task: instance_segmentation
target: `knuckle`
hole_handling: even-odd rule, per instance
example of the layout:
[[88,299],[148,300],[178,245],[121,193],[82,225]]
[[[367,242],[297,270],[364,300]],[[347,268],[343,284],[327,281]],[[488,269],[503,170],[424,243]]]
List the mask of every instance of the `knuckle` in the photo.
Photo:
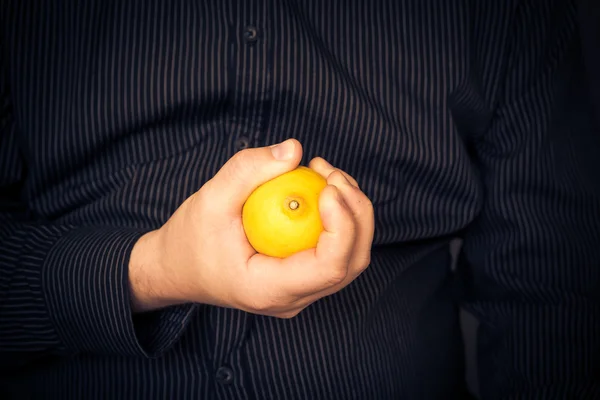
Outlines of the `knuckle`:
[[365,196],[362,192],[358,199],[358,207],[356,207],[355,214],[358,219],[364,219],[362,218],[373,219],[374,217],[374,207],[370,199]]
[[348,270],[344,267],[345,268],[334,268],[331,272],[329,276],[328,283],[332,286],[337,285],[343,282],[346,278],[348,274]]
[[293,302],[286,295],[274,293],[265,293],[262,295],[253,297],[251,304],[251,309],[257,313],[264,315],[274,315],[280,310],[289,308]]
[[355,178],[351,176],[351,175],[344,171],[340,170],[344,177],[353,188],[361,190],[360,189],[358,183]]
[[242,149],[235,153],[234,157],[236,160],[237,161],[246,161],[250,156],[251,158],[251,149]]
[[213,197],[210,192],[210,186],[205,186],[189,198],[193,209],[199,211],[199,212],[206,208],[208,204],[210,204],[209,200]]
[[252,300],[250,305],[249,307],[252,311],[257,313],[260,314],[268,314],[272,309],[274,305],[272,300],[270,298],[266,297],[257,297]]
[[249,148],[238,151],[234,156],[235,159],[233,171],[235,173],[235,177],[249,177],[260,171],[262,164],[261,162],[262,158],[258,149]]
[[362,202],[363,207],[366,213],[370,214],[371,216],[374,212],[374,206],[371,200],[365,195],[362,196],[364,196],[364,200]]
[[330,175],[330,176],[334,178],[339,179],[345,180],[344,174],[338,169],[334,169]]
[[371,258],[370,254],[366,256],[361,265],[361,271],[363,271],[367,269],[370,266],[371,262]]
[[231,174],[235,176],[243,176],[245,172],[249,170],[252,165],[253,158],[250,149],[245,149],[237,152],[234,156],[234,162],[232,163]]
[[291,319],[297,316],[301,311],[299,308],[298,310],[285,311],[285,312],[279,313],[275,316],[278,318],[283,319]]
[[353,177],[349,176],[348,175],[348,179],[351,183],[356,189],[360,190],[360,185],[358,183]]
[[[202,189],[192,195],[184,202],[180,208],[185,212],[187,222],[202,224],[202,226],[206,226],[208,221],[212,221],[208,218],[212,215],[219,214],[222,208],[211,207],[211,204],[214,204],[212,190],[206,184]],[[220,202],[216,203],[220,205]]]
[[333,184],[337,183],[340,184],[344,184],[346,180],[342,172],[336,169],[329,175],[328,180]]

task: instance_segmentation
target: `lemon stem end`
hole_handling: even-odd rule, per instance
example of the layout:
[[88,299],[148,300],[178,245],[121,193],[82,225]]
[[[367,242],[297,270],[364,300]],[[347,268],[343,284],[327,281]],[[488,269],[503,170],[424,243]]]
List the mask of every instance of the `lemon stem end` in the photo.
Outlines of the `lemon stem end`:
[[298,209],[300,205],[298,201],[296,200],[291,200],[288,205],[288,207],[292,210],[296,210]]

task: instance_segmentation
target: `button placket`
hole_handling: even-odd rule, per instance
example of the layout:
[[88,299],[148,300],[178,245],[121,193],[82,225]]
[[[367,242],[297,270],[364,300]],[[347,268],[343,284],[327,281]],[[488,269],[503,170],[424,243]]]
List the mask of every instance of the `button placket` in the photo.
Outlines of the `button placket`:
[[[260,8],[267,5],[258,1],[255,7],[243,8],[247,11],[237,15],[233,22],[236,26],[230,31],[233,36],[230,61],[231,65],[232,87],[230,115],[228,117],[231,123],[230,136],[227,141],[229,150],[233,153],[255,146],[260,142],[260,135],[264,121],[264,115],[266,100],[265,96],[268,91],[268,64],[264,54],[267,50],[268,20]],[[217,321],[235,321],[239,329],[228,331],[229,335],[215,337],[215,349],[210,350],[221,355],[213,360],[212,371],[215,388],[220,398],[253,398],[249,393],[248,378],[244,369],[246,355],[243,350],[252,324],[252,316],[237,310],[220,310],[214,313]],[[254,4],[253,0],[248,0],[248,4]],[[218,314],[223,314],[220,318]]]

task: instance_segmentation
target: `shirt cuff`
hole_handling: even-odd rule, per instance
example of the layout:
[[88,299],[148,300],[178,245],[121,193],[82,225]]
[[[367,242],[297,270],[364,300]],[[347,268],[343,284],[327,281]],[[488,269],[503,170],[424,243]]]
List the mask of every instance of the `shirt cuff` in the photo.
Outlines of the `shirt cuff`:
[[131,307],[128,274],[129,259],[133,246],[141,236],[141,232],[131,229],[96,227],[76,230],[59,239],[52,247],[46,257],[42,271],[42,289],[51,320],[61,341],[68,352],[76,353],[80,352],[155,357],[167,350],[181,335],[194,312],[196,306],[192,304],[177,306],[154,312],[146,318],[134,317]]

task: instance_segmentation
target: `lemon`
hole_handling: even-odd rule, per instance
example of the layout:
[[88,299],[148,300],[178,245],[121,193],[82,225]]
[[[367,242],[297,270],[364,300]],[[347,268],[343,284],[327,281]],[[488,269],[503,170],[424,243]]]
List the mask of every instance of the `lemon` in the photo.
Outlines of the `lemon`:
[[318,207],[318,201],[320,193],[327,185],[326,179],[311,169],[301,166],[265,183],[253,191],[244,204],[242,214],[243,225],[248,241],[258,253],[273,257],[285,258],[299,251],[316,247],[319,236],[323,229]]

